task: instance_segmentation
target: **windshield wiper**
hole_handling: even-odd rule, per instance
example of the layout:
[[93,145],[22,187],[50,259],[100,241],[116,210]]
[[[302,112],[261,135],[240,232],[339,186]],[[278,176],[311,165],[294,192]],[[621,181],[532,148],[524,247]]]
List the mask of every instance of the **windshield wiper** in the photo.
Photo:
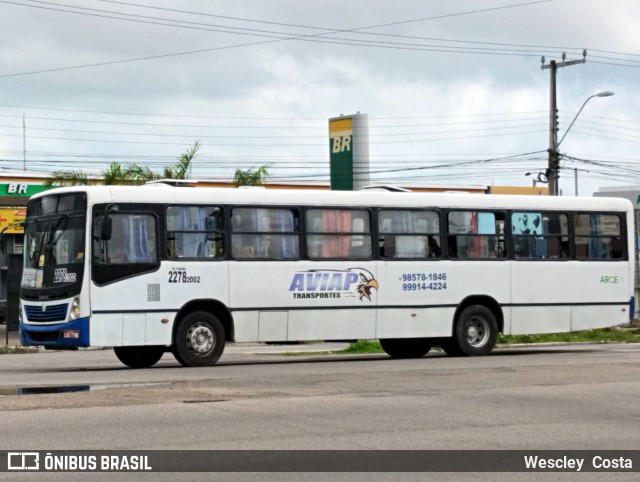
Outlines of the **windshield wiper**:
[[[64,214],[56,223],[51,231],[51,241],[47,244],[50,249],[57,244],[60,238],[63,234],[65,229],[64,229],[69,218],[69,214]],[[54,240],[53,237],[58,229],[62,229]],[[64,224],[65,226],[63,226],[63,222]]]

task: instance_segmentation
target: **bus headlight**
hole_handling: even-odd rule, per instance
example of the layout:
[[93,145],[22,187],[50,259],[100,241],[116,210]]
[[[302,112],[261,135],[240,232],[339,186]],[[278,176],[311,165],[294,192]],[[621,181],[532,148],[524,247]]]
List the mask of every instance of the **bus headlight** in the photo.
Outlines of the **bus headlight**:
[[18,320],[20,324],[23,320],[22,311],[22,304],[20,300],[19,305]]
[[78,297],[77,297],[75,298],[74,298],[71,306],[70,315],[70,320],[74,320],[80,317],[80,302]]

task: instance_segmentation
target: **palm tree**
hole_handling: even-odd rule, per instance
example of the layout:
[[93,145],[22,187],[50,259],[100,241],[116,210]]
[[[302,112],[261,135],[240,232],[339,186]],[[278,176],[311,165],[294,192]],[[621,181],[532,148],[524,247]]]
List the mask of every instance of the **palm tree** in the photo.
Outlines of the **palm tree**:
[[201,145],[196,141],[193,146],[189,148],[179,157],[177,162],[170,166],[165,167],[163,171],[163,178],[172,179],[188,179],[190,174],[191,164],[197,153]]
[[46,179],[43,183],[44,186],[49,187],[54,185],[61,186],[86,185],[91,185],[96,184],[96,181],[88,178],[87,174],[80,170],[75,171],[71,170],[72,171],[54,171],[51,177]]
[[122,166],[119,162],[114,162],[109,165],[109,167],[101,172],[102,184],[107,185],[124,185],[129,184],[129,177],[128,168]]
[[246,170],[237,169],[234,175],[233,180],[236,187],[245,186],[257,186],[265,184],[270,175],[268,171],[268,165],[263,165],[258,167],[253,167]]
[[88,175],[81,170],[71,171],[56,171],[42,183],[47,187],[56,186],[90,185],[97,184],[111,185],[142,184],[148,181],[162,178],[175,179],[185,179],[189,177],[191,165],[201,145],[197,140],[193,146],[189,148],[179,157],[177,162],[164,168],[162,173],[157,173],[146,167],[139,164],[132,163],[125,166],[117,162],[113,162],[105,169],[101,173],[99,178],[89,179]]
[[126,169],[125,176],[125,180],[124,184],[144,184],[145,182],[161,178],[162,176],[154,172],[147,167],[136,164],[129,164]]

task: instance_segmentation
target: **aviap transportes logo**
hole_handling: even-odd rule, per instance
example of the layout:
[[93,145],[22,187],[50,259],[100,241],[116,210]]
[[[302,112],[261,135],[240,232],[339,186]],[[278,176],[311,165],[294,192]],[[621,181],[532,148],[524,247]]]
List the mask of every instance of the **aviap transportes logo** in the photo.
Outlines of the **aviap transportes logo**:
[[351,268],[344,270],[327,270],[323,269],[315,270],[299,271],[294,273],[289,287],[294,299],[322,299],[352,297],[359,297],[360,301],[371,301],[372,289],[379,290],[379,284],[371,272],[363,268]]

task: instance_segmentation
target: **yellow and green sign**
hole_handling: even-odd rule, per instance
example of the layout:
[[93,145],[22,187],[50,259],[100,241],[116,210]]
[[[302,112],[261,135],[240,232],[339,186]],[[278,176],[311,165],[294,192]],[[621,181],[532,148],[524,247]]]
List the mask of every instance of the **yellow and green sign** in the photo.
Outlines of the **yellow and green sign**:
[[329,119],[330,155],[330,184],[332,190],[353,190],[353,126],[351,117]]

